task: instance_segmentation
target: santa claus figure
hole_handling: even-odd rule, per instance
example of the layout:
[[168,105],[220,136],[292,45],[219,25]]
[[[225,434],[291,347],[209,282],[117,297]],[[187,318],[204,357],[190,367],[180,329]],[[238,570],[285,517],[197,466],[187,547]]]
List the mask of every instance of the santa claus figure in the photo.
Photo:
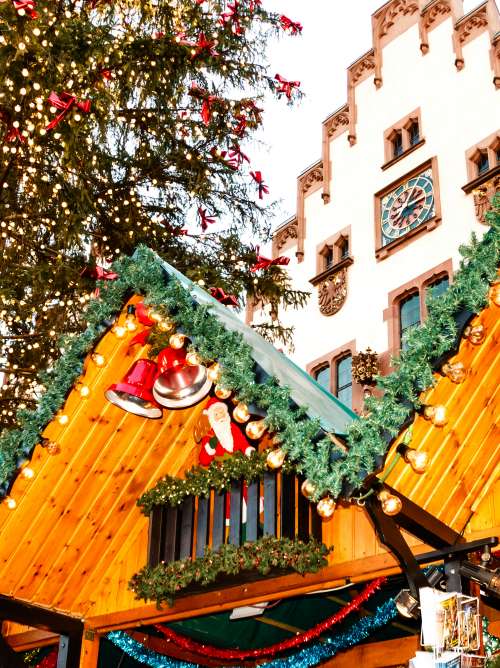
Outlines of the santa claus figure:
[[208,419],[210,429],[203,437],[201,441],[201,449],[199,457],[199,463],[203,466],[208,466],[216,458],[220,458],[237,452],[241,452],[248,456],[255,450],[249,443],[238,427],[231,420],[227,405],[223,402],[216,398],[211,398],[207,403],[204,413]]

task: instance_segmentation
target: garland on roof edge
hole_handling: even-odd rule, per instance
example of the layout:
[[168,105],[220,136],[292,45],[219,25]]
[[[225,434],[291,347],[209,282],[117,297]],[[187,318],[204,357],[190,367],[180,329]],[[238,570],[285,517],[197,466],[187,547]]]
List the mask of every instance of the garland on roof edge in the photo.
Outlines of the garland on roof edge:
[[148,303],[163,307],[177,326],[189,335],[203,360],[219,360],[222,367],[221,384],[235,392],[240,401],[257,404],[267,412],[266,422],[269,430],[278,432],[282,448],[299,471],[313,482],[317,490],[316,499],[327,491],[336,497],[340,495],[344,483],[359,488],[368,474],[377,468],[377,460],[386,453],[390,439],[396,435],[411,412],[420,407],[419,394],[433,384],[432,362],[451,349],[457,336],[456,315],[465,308],[477,313],[487,302],[488,285],[495,279],[500,261],[500,195],[493,200],[493,209],[487,216],[491,229],[480,242],[473,236],[471,244],[460,249],[464,259],[452,285],[444,294],[430,301],[428,318],[424,325],[410,332],[407,341],[408,347],[396,362],[396,370],[388,376],[379,378],[378,385],[385,393],[381,398],[371,398],[366,402],[370,412],[368,418],[355,421],[348,429],[348,452],[343,452],[326,437],[311,445],[320,428],[319,421],[305,417],[304,408],[290,408],[290,392],[273,378],[261,385],[256,384],[251,349],[237,332],[228,332],[205,304],[194,309],[190,293],[172,278],[167,281],[159,259],[147,248],[139,247],[134,258],[121,258],[112,267],[120,276],[113,282],[100,282],[100,298],[90,303],[87,310],[88,327],[81,335],[61,341],[65,352],[55,364],[51,373],[41,378],[47,388],[35,411],[18,410],[19,428],[5,432],[0,436],[0,492],[6,493],[10,478],[16,473],[18,458],[29,456],[46,425],[60,408],[77,377],[81,374],[85,357],[107,329],[107,324],[121,309],[130,290],[144,294]]

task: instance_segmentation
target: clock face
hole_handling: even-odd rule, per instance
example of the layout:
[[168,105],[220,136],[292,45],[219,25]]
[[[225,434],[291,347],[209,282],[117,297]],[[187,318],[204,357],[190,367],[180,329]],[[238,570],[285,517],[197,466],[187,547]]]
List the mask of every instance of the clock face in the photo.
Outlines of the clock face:
[[435,215],[434,192],[431,167],[402,183],[381,199],[381,217],[382,247],[401,237]]

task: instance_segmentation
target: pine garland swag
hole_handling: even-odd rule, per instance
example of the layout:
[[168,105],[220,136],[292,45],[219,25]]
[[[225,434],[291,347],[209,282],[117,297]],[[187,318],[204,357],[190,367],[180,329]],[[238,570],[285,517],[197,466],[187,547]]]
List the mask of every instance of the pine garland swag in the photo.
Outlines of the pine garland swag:
[[135,594],[137,599],[148,601],[155,600],[159,608],[165,603],[172,607],[174,597],[193,583],[198,582],[202,585],[207,585],[215,581],[219,575],[234,575],[246,570],[255,570],[264,576],[274,569],[292,570],[302,574],[316,572],[327,565],[327,556],[331,549],[313,539],[306,542],[297,539],[277,538],[273,536],[266,536],[254,542],[244,544],[240,546],[224,544],[215,553],[206,546],[204,556],[195,559],[187,558],[166,564],[161,563],[154,567],[145,566],[129,581],[129,587]]
[[348,431],[348,452],[337,451],[327,436],[311,446],[319,431],[319,420],[304,418],[304,408],[296,410],[290,407],[290,391],[272,379],[261,385],[256,385],[251,350],[239,334],[227,331],[205,305],[195,308],[188,292],[174,279],[165,280],[165,273],[157,256],[146,247],[139,247],[133,258],[124,257],[114,263],[113,269],[120,276],[115,281],[100,282],[100,299],[90,302],[87,312],[88,328],[79,336],[61,341],[65,351],[43,380],[47,388],[35,411],[20,410],[17,415],[19,428],[1,433],[0,439],[0,492],[6,493],[10,479],[16,471],[19,458],[29,456],[46,425],[56,414],[83,368],[83,360],[107,329],[107,323],[117,316],[130,290],[143,294],[147,302],[161,307],[184,332],[188,333],[203,360],[217,359],[223,367],[222,383],[246,403],[255,403],[266,411],[268,428],[280,434],[281,446],[297,469],[316,484],[318,498],[327,491],[335,497],[340,495],[344,483],[358,488],[367,475],[377,469],[377,462],[387,452],[388,436],[395,437],[412,411],[420,407],[419,394],[433,384],[432,361],[447,352],[453,345],[457,332],[455,317],[461,310],[468,309],[477,313],[487,302],[488,285],[495,279],[500,261],[500,195],[493,200],[493,209],[487,216],[491,228],[480,242],[474,236],[471,244],[460,249],[464,258],[451,286],[442,296],[430,300],[428,319],[423,326],[409,333],[407,349],[396,362],[396,371],[378,380],[378,385],[384,392],[383,397],[369,399],[370,416],[352,423]]

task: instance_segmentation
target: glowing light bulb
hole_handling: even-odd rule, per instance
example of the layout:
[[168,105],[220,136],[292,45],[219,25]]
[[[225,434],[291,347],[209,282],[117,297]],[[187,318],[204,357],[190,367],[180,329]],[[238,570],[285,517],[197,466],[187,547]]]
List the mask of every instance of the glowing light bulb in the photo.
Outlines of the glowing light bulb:
[[207,372],[207,376],[210,381],[214,383],[217,383],[220,377],[221,371],[221,367],[219,363],[214,363],[214,364],[210,366]]
[[241,402],[236,405],[233,411],[233,416],[236,421],[240,423],[243,423],[247,422],[250,416],[247,405]]
[[17,503],[13,497],[7,496],[4,501],[6,505],[9,510],[13,510],[17,507]]
[[267,427],[266,426],[264,419],[255,421],[249,422],[246,426],[245,430],[248,437],[255,440],[261,438],[265,432]]
[[120,326],[121,325],[116,325],[111,330],[114,335],[118,338],[123,338],[125,335],[127,331],[126,327]]
[[106,364],[106,360],[104,356],[102,354],[98,353],[93,353],[91,357],[94,362],[98,367],[102,367]]
[[59,414],[57,417],[57,421],[58,421],[60,425],[64,425],[68,423],[69,421],[69,417],[65,414]]
[[423,473],[427,468],[429,461],[429,456],[427,452],[423,451],[418,451],[408,447],[404,455],[404,460],[411,465],[412,469],[417,473]]
[[22,477],[28,480],[32,479],[35,475],[35,474],[34,470],[29,466],[27,465],[22,468],[20,473]]
[[267,466],[271,469],[276,469],[280,468],[283,464],[286,456],[282,449],[279,448],[271,451],[267,456],[266,461]]
[[320,516],[323,520],[329,520],[333,515],[335,510],[336,504],[335,500],[330,497],[325,497],[318,502],[317,507],[317,511]]
[[393,516],[397,514],[401,511],[402,507],[402,503],[401,499],[397,496],[393,495],[387,490],[383,490],[376,496],[381,503],[382,509],[386,515]]
[[90,394],[90,390],[89,386],[83,384],[79,386],[79,393],[82,398],[87,398]]

